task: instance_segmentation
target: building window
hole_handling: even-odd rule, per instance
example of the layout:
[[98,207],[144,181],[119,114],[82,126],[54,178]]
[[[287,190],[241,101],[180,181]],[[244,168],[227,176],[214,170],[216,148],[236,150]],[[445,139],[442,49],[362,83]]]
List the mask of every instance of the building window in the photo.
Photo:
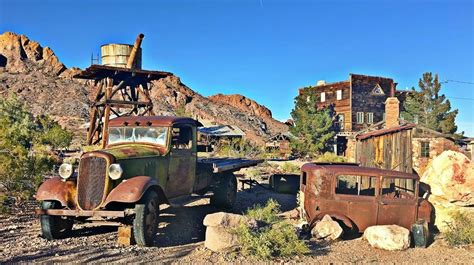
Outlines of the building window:
[[337,90],[336,92],[337,100],[342,100],[342,90]]
[[325,96],[325,92],[322,92],[321,95],[321,102],[325,102],[326,100]]
[[421,142],[421,157],[425,158],[429,158],[430,154],[429,156],[430,147],[429,142]]
[[374,95],[381,95],[379,96],[385,95],[385,94],[383,90],[379,84],[377,84],[372,90],[371,94]]
[[373,114],[374,113],[370,112],[368,113],[367,114],[367,123],[372,124],[373,122]]
[[363,124],[364,122],[364,112],[357,112],[357,123],[359,124]]

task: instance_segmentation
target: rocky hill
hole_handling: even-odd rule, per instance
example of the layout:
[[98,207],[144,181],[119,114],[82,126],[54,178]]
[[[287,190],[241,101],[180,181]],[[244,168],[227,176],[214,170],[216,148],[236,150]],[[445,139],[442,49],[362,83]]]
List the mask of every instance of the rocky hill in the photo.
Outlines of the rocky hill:
[[[81,69],[75,68],[67,69],[49,47],[43,47],[37,42],[31,40],[25,36],[5,31],[0,37],[0,95],[5,97],[8,93],[14,93],[20,98],[26,101],[35,115],[46,113],[68,128],[76,131],[76,143],[81,143],[85,136],[86,130],[84,125],[89,121],[88,112],[90,102],[88,98],[89,91],[84,81],[74,79],[71,77]],[[178,76],[172,76],[153,82],[151,92],[155,114],[174,115],[176,111],[184,109],[188,115],[220,124],[236,125],[244,131],[248,139],[261,145],[268,136],[288,130],[287,126],[271,117],[271,111],[252,100],[240,95],[233,95],[227,96],[219,94],[208,98],[201,95],[182,83]]]

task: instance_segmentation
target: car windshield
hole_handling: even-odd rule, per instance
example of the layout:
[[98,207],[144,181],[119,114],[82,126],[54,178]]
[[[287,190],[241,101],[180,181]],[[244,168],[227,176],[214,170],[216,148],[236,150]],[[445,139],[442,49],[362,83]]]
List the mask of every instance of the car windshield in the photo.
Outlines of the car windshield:
[[135,142],[148,143],[166,146],[166,142],[168,133],[168,127],[113,127],[109,129],[108,144],[127,143]]

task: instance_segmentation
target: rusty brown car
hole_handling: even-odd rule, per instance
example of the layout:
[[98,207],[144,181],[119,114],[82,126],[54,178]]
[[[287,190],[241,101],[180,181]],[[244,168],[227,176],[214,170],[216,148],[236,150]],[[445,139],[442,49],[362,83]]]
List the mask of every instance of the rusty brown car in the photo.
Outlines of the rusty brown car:
[[425,199],[426,195],[419,197],[419,175],[381,169],[364,167],[353,164],[324,164],[308,163],[302,166],[299,193],[301,206],[309,223],[313,224],[327,214],[337,221],[348,231],[363,232],[368,226],[394,224],[410,229],[413,224],[420,221],[424,221],[429,225],[433,224],[433,206]]
[[39,187],[35,198],[42,202],[42,208],[37,211],[40,216],[42,235],[49,240],[64,237],[71,231],[74,222],[106,221],[133,226],[133,239],[140,245],[152,245],[157,231],[160,204],[173,204],[171,200],[194,194],[203,194],[212,191],[211,204],[224,208],[231,208],[235,202],[237,182],[233,172],[242,168],[259,164],[260,160],[197,158],[197,128],[201,123],[190,118],[158,116],[147,117],[122,117],[111,120],[106,134],[107,144],[105,149],[84,153],[81,158],[77,167],[70,164],[62,164],[59,170],[59,176],[48,179]]

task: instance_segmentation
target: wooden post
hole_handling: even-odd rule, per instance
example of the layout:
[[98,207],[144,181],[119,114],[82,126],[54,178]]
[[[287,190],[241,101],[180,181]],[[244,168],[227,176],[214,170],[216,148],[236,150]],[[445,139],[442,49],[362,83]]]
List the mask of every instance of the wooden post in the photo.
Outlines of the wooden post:
[[[105,104],[104,119],[104,121],[102,130],[102,148],[106,148],[105,147],[107,143],[108,133],[108,126],[110,115],[110,108],[111,108],[110,104]],[[112,95],[112,93],[113,79],[109,78],[107,80],[106,97],[106,101],[111,99]]]
[[118,234],[117,243],[120,245],[125,246],[129,246],[133,244],[134,244],[133,235],[133,231],[132,226],[128,225],[123,225],[118,227]]

